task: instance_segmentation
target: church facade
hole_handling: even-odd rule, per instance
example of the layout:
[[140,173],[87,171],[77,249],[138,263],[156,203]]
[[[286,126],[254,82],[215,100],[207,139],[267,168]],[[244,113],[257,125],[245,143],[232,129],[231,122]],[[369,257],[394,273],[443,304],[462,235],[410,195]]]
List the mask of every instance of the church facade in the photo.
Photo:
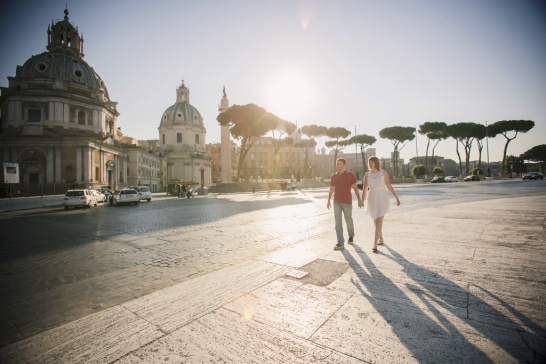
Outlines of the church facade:
[[48,184],[53,183],[80,184],[88,186],[109,185],[116,189],[126,185],[127,160],[120,141],[121,134],[117,127],[117,103],[111,100],[104,82],[89,64],[84,61],[83,47],[84,39],[68,19],[68,10],[65,10],[64,19],[50,25],[47,31],[47,51],[31,57],[21,66],[17,66],[15,77],[8,77],[9,86],[1,88],[0,104],[1,116],[0,143],[0,160],[5,163],[19,163],[20,182]]
[[211,158],[206,149],[206,131],[201,114],[195,107],[190,104],[190,91],[183,81],[176,91],[176,102],[165,110],[161,117],[159,132],[159,148],[166,164],[167,185],[182,183],[193,183],[196,188],[197,184],[202,187],[211,187]]

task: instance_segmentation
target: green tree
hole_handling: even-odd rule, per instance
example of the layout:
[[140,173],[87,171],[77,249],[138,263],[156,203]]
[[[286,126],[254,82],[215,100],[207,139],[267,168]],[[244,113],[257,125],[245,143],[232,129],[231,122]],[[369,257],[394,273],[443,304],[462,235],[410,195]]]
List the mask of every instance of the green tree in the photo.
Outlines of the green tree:
[[534,161],[539,162],[539,169],[543,174],[545,170],[546,156],[546,144],[541,144],[543,145],[538,145],[533,147],[525,152],[521,155],[519,156],[523,159],[533,160]]
[[233,105],[227,110],[221,113],[216,117],[220,125],[231,125],[230,132],[234,138],[240,140],[241,148],[237,171],[237,181],[242,177],[244,161],[249,151],[258,139],[268,132],[273,130],[285,122],[275,115],[268,112],[264,109],[254,104],[241,105]]
[[483,125],[478,123],[474,131],[474,136],[476,140],[478,147],[479,154],[478,163],[478,169],[481,175],[483,172],[481,168],[482,155],[483,145],[483,140],[487,135],[487,128]]
[[334,169],[335,171],[338,153],[348,145],[349,145],[347,141],[342,139],[348,137],[351,133],[350,131],[342,127],[329,127],[326,132],[326,136],[332,140],[325,142],[325,146],[334,150]]
[[[412,127],[393,126],[395,127],[388,127],[380,130],[379,135],[381,138],[390,140],[394,147],[393,160],[393,178],[398,176],[397,170],[398,158],[398,154],[408,142],[413,140],[415,137],[415,133],[416,129]],[[404,144],[399,149],[399,145],[403,143]]]
[[[506,158],[508,146],[511,141],[517,137],[518,133],[525,133],[532,129],[535,125],[534,121],[528,120],[504,120],[502,121],[498,121],[494,123],[489,126],[489,136],[495,137],[496,135],[501,134],[506,138],[505,148],[504,149],[501,170],[503,174],[505,170]],[[515,134],[511,137],[509,137],[509,133],[513,132]]]
[[310,150],[315,148],[314,147],[318,144],[315,140],[311,139],[301,139],[300,141],[296,143],[296,147],[302,149],[304,153],[304,171],[303,173],[305,177],[310,178],[310,172],[308,167],[309,165],[309,154]]
[[420,179],[426,173],[426,169],[425,165],[421,164],[416,164],[412,169],[412,173],[416,178]]
[[517,174],[518,176],[522,174],[527,172],[526,167],[524,163],[524,159],[513,155],[509,155],[506,159],[507,167],[506,172],[510,174],[510,178],[512,172]]
[[377,140],[375,137],[364,134],[358,134],[360,135],[356,135],[349,139],[348,143],[349,145],[356,144],[360,147],[362,162],[363,160],[364,171],[365,171],[368,163],[367,162],[365,152],[365,148],[374,144]]
[[478,167],[476,167],[472,169],[469,174],[474,175],[483,174],[483,171]]
[[272,130],[272,142],[274,150],[273,167],[273,178],[277,177],[277,173],[278,153],[282,147],[289,146],[293,144],[293,138],[289,137],[283,137],[287,134],[290,135],[296,128],[296,124],[282,120],[276,129]]
[[445,172],[443,168],[439,167],[434,167],[432,171],[432,173],[436,175],[437,174],[444,174]]
[[466,163],[465,170],[467,176],[469,174],[470,154],[473,140],[475,139],[476,134],[476,130],[480,124],[473,123],[469,122],[460,122],[462,123],[453,124],[448,126],[447,132],[450,136],[456,140],[456,151],[459,158],[459,167],[462,176],[462,164],[460,155],[458,147],[460,142],[463,146],[465,151],[465,159]]
[[302,134],[308,137],[308,141],[304,143],[301,147],[304,151],[304,174],[310,178],[309,158],[309,154],[310,150],[316,146],[316,138],[326,135],[328,128],[323,126],[320,126],[313,124],[309,125],[304,125],[301,129]]
[[447,138],[446,132],[447,124],[443,122],[426,122],[419,126],[418,132],[423,135],[427,135],[427,144],[425,160],[426,174],[429,170],[428,159],[428,153],[431,140],[437,140],[433,148],[432,160],[434,160],[434,149],[438,144],[440,140]]

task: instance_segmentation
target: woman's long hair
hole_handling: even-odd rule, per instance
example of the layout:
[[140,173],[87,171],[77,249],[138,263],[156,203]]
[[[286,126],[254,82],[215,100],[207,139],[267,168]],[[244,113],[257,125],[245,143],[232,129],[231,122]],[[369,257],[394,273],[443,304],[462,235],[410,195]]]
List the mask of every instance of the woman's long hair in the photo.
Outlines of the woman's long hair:
[[378,158],[374,156],[370,157],[369,156],[368,163],[368,167],[369,165],[369,161],[372,161],[375,167],[378,171],[381,171],[380,163]]

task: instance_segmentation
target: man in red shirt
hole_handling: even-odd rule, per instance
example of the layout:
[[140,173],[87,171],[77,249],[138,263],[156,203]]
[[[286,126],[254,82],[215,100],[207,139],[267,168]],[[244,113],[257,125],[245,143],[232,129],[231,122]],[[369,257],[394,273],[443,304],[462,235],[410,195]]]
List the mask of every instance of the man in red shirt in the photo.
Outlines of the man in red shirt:
[[363,207],[363,202],[360,196],[355,175],[346,170],[346,160],[342,158],[337,158],[336,165],[337,173],[332,174],[330,182],[330,187],[327,205],[328,210],[331,206],[331,198],[334,194],[334,205],[335,227],[338,243],[335,245],[334,250],[340,250],[344,248],[344,241],[342,221],[342,213],[344,215],[349,237],[348,242],[352,245],[354,234],[354,226],[352,216],[352,198],[351,189],[353,189],[357,197],[359,208]]

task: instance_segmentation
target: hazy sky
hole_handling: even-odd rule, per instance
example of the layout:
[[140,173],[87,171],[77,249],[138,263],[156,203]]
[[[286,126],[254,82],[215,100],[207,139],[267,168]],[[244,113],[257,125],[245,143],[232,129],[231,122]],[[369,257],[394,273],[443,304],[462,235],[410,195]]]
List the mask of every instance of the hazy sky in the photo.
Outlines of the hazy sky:
[[[379,138],[379,129],[392,126],[417,126],[427,121],[490,123],[508,119],[530,119],[537,124],[531,132],[519,135],[510,145],[507,153],[518,155],[537,144],[546,144],[546,4],[540,0],[479,0],[307,1],[285,0],[190,1],[96,0],[91,1],[41,0],[1,0],[0,9],[0,86],[8,86],[7,78],[32,55],[46,51],[48,24],[61,18],[67,2],[70,22],[84,34],[84,58],[104,80],[112,100],[118,102],[119,124],[124,134],[140,139],[157,139],[161,114],[176,101],[176,89],[183,79],[190,90],[190,102],[202,113],[207,131],[207,143],[221,141],[216,116],[224,85],[231,105],[255,103],[282,118],[303,125],[343,126],[350,130],[375,136],[378,157],[390,157],[391,142]],[[489,141],[490,161],[501,161],[505,138],[499,136]],[[454,139],[439,143],[435,154],[457,160]],[[402,149],[401,158],[415,157],[416,143],[412,142]],[[425,154],[426,137],[418,135],[418,155]],[[477,149],[474,145],[471,159],[477,159]]]

